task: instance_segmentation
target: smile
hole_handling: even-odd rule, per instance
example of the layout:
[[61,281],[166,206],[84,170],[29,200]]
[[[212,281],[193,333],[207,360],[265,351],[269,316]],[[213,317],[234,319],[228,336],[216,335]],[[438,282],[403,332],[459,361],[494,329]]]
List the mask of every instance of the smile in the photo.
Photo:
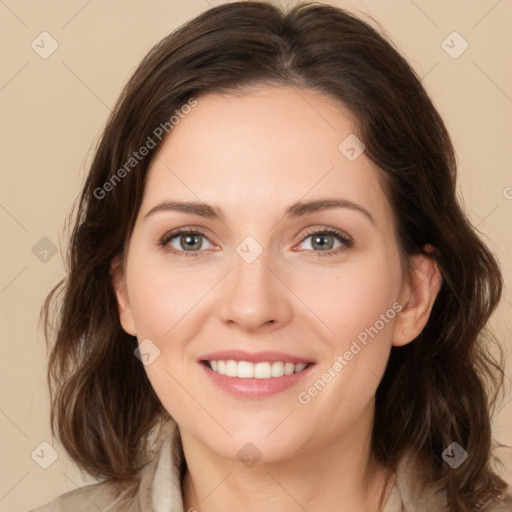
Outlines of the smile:
[[222,360],[213,360],[209,361],[205,361],[206,365],[214,372],[228,377],[244,379],[268,379],[277,378],[301,372],[309,365],[305,363],[298,363],[277,361],[273,362],[264,362],[252,363],[248,361]]

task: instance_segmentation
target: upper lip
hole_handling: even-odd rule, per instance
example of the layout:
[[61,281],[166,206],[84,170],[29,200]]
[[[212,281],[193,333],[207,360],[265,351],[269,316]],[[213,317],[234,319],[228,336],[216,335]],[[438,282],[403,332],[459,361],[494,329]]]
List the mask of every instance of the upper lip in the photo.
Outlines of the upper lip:
[[281,352],[271,351],[263,351],[250,353],[242,350],[225,350],[223,351],[213,352],[203,355],[199,359],[199,361],[225,361],[230,360],[241,361],[245,361],[253,363],[264,362],[289,362],[297,364],[302,363],[306,364],[314,362],[312,360]]

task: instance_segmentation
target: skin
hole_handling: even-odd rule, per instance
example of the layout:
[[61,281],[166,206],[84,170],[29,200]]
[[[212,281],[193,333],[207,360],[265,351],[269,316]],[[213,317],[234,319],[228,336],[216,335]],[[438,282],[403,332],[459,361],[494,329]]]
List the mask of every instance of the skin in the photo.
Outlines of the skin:
[[[185,507],[207,512],[231,510],[268,510],[379,511],[381,494],[386,502],[393,482],[392,473],[372,462],[370,444],[376,390],[384,372],[392,345],[399,346],[411,342],[425,326],[442,279],[432,258],[416,255],[411,261],[414,270],[405,275],[400,263],[393,210],[378,181],[378,171],[364,153],[351,163],[337,147],[349,134],[356,133],[352,116],[343,105],[318,92],[287,87],[260,86],[236,95],[208,94],[198,98],[198,105],[176,126],[149,167],[144,196],[124,263],[117,259],[111,266],[122,328],[142,341],[149,338],[160,350],[160,355],[145,369],[155,391],[179,427],[188,468],[183,484]],[[196,360],[204,353],[225,349],[274,350],[301,356],[316,363],[307,379],[277,395],[260,399],[238,399],[213,385]],[[403,307],[321,392],[304,405],[296,398],[322,376],[365,328],[373,325],[396,302]],[[283,210],[294,201],[340,197],[367,209],[374,221],[355,209],[344,208],[327,209],[296,218],[283,218]],[[224,221],[168,210],[143,217],[163,200],[200,201],[222,208]],[[337,229],[353,238],[353,245],[338,254],[326,255],[307,233],[327,228]],[[157,243],[167,233],[182,226],[204,231],[199,257],[182,256],[190,248],[176,237],[164,248]],[[252,236],[264,250],[254,262],[248,264],[235,250],[247,236]],[[249,441],[263,454],[257,464],[248,468],[236,457],[239,450]],[[328,235],[326,241],[336,250],[342,242]]]

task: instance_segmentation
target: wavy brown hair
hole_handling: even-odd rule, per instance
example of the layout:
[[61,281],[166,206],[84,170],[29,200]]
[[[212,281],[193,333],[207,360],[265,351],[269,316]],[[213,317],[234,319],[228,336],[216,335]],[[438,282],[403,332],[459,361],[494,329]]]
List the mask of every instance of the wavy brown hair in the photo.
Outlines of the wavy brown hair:
[[[366,155],[378,166],[386,193],[396,214],[399,245],[406,264],[411,255],[424,253],[426,244],[434,245],[443,282],[426,327],[413,343],[392,349],[386,372],[377,390],[372,453],[382,464],[395,469],[400,458],[409,450],[429,467],[427,480],[438,484],[447,492],[449,511],[487,510],[505,489],[506,483],[494,472],[491,451],[491,414],[503,382],[503,364],[492,357],[489,343],[495,340],[484,329],[501,296],[502,280],[498,263],[473,229],[456,198],[456,158],[446,127],[414,72],[384,34],[347,11],[317,3],[300,3],[286,10],[267,2],[235,2],[210,9],[164,38],[146,55],[126,85],[108,121],[96,151],[81,193],[69,218],[73,222],[67,254],[68,275],[49,293],[42,310],[46,338],[51,350],[48,375],[52,401],[51,428],[77,465],[92,476],[116,480],[131,479],[149,457],[151,433],[170,418],[149,383],[142,364],[133,354],[138,342],[121,328],[111,277],[111,262],[124,255],[141,203],[147,170],[162,142],[120,180],[118,171],[163,123],[189,100],[211,92],[243,92],[248,85],[275,84],[314,89],[344,104],[353,113]],[[440,453],[455,440],[470,454],[467,461],[454,470],[443,461]],[[106,182],[114,184],[105,192]]]

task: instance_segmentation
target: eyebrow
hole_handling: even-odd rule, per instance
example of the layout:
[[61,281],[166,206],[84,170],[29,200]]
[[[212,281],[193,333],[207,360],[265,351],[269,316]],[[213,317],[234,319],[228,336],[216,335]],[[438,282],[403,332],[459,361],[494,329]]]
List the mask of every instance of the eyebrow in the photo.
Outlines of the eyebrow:
[[[324,198],[315,200],[303,201],[298,201],[287,207],[284,211],[284,217],[289,218],[297,218],[321,211],[337,208],[345,208],[362,213],[371,223],[375,225],[375,220],[368,210],[354,202],[345,199],[337,198]],[[159,212],[176,211],[182,212],[216,220],[224,221],[225,217],[221,209],[217,206],[198,201],[179,201],[167,200],[160,203],[147,212],[144,216],[144,220],[153,215]]]

